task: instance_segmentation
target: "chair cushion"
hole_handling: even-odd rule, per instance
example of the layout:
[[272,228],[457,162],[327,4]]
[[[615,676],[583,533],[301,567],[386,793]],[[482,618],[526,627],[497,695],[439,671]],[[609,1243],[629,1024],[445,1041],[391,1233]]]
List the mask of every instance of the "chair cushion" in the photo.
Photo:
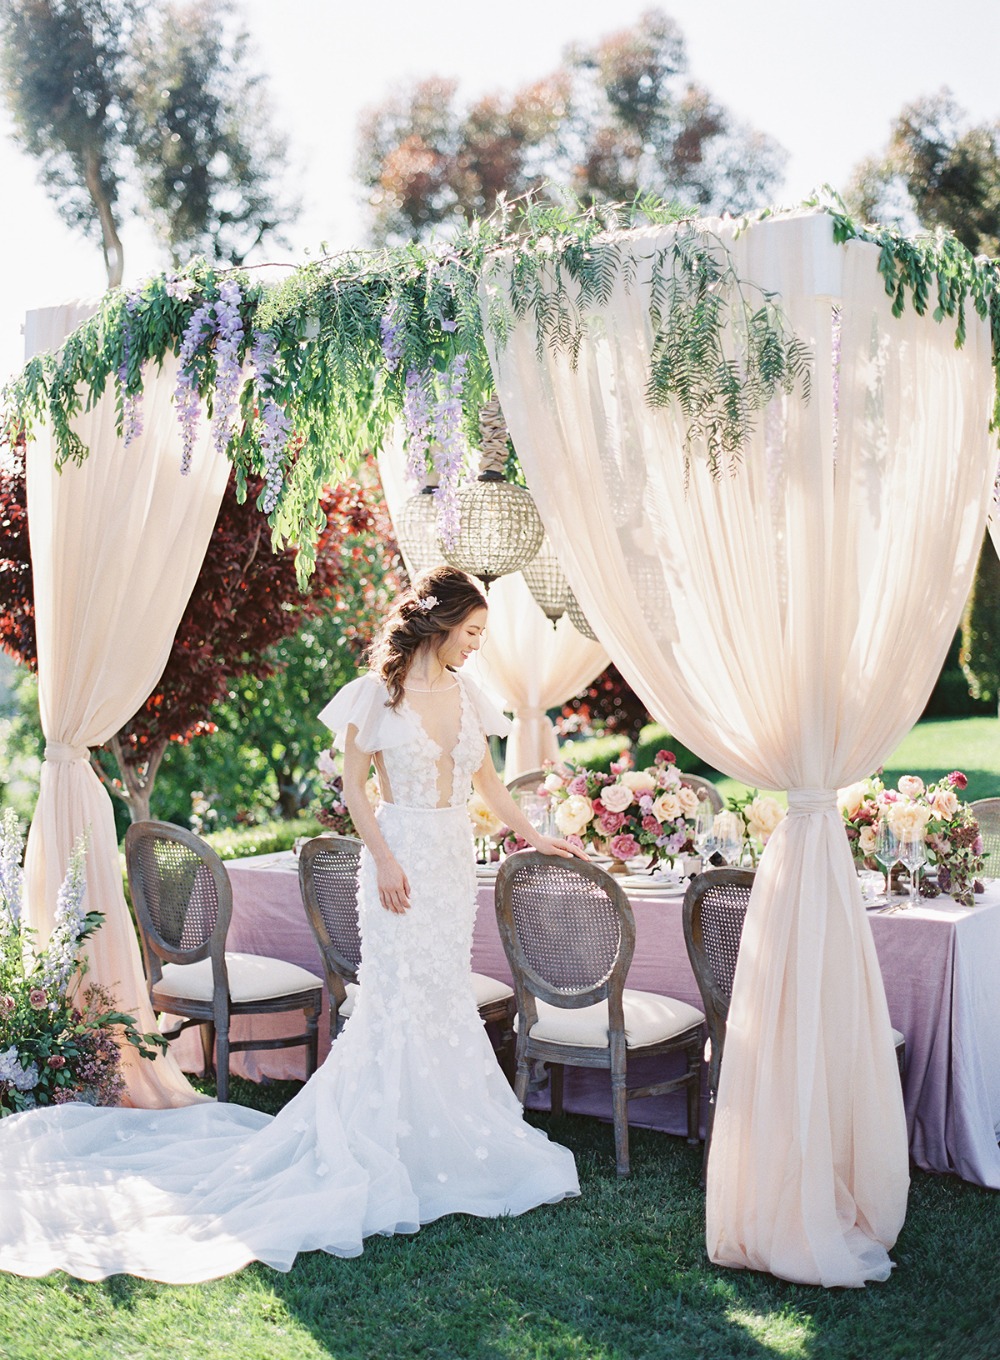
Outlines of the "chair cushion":
[[352,1014],[359,992],[359,985],[356,983],[349,982],[344,984],[346,995],[345,1000],[338,1010],[339,1017],[346,1019]]
[[[625,989],[623,995],[623,1006],[627,1048],[638,1048],[667,1040],[704,1021],[704,1014],[694,1007],[675,999],[647,992]],[[563,1008],[537,1000],[538,1019],[530,1033],[532,1038],[581,1047],[598,1048],[609,1046],[607,1001],[577,1009]]]
[[[295,964],[274,958],[249,954],[226,952],[226,960],[231,1000],[237,1004],[271,999],[323,986],[323,980]],[[211,959],[207,959],[191,964],[164,964],[162,980],[155,989],[158,996],[169,996],[207,1002],[213,995],[213,981]]]
[[513,990],[509,985],[492,977],[473,972],[472,978],[476,1003],[477,1007],[512,998]]

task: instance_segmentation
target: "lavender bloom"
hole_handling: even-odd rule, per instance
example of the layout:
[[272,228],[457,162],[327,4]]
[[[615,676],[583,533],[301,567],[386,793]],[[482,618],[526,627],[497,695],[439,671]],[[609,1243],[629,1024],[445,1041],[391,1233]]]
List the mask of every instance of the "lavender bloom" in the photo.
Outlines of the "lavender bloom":
[[255,330],[252,341],[251,356],[256,375],[257,386],[261,396],[259,411],[262,424],[261,445],[264,462],[265,490],[262,505],[264,513],[269,515],[276,506],[284,481],[284,456],[291,430],[291,423],[284,409],[267,394],[274,382],[275,344],[272,335]]
[[233,415],[237,409],[241,374],[239,351],[244,338],[244,331],[240,309],[242,298],[239,286],[234,280],[224,280],[220,286],[220,295],[214,307],[217,331],[215,399],[212,426],[216,450],[224,453],[231,437]]
[[443,376],[443,390],[434,412],[435,462],[439,483],[435,496],[440,534],[445,547],[449,549],[455,545],[459,534],[460,520],[457,496],[459,480],[467,453],[467,447],[462,427],[462,407],[461,396],[464,385],[467,356],[461,353],[454,356]]
[[403,322],[396,319],[398,309],[395,300],[391,300],[380,321],[381,342],[384,358],[389,372],[394,372],[398,366],[402,357],[404,344],[403,337],[405,328]]
[[172,276],[167,281],[165,287],[169,297],[182,301],[188,301],[197,286],[195,280],[189,277],[182,277]]
[[454,333],[457,329],[457,322],[453,320],[448,320],[442,319],[440,323],[442,331],[449,333]]
[[200,402],[196,378],[191,370],[191,364],[196,351],[206,335],[214,333],[215,327],[212,304],[204,302],[192,315],[187,324],[182,341],[179,369],[174,398],[182,434],[182,475],[188,475],[200,416]]
[[0,1055],[0,1082],[4,1082],[21,1092],[29,1091],[38,1085],[39,1078],[38,1066],[33,1062],[26,1068],[22,1067],[16,1046],[12,1045]]
[[407,438],[407,456],[405,470],[406,480],[420,488],[426,480],[426,454],[430,443],[431,425],[431,416],[428,386],[428,375],[411,369],[406,374],[403,409]]
[[85,864],[87,836],[83,834],[74,844],[65,876],[58,892],[54,925],[47,948],[40,961],[40,987],[48,992],[62,992],[78,965],[78,951],[80,939],[86,923],[86,914],[83,908],[83,900],[86,888]]
[[0,935],[9,933],[12,929],[16,930],[20,924],[23,883],[23,872],[21,866],[21,856],[23,844],[20,822],[14,810],[9,808],[4,811],[0,827],[0,904],[6,910],[0,910]]

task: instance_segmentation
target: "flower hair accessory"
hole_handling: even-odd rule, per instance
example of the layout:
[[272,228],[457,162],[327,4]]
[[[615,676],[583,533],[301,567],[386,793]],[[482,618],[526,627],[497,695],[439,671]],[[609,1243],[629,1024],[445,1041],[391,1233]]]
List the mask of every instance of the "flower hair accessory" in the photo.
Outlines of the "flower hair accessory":
[[429,595],[418,599],[417,603],[419,608],[426,612],[431,611],[439,602],[436,596]]

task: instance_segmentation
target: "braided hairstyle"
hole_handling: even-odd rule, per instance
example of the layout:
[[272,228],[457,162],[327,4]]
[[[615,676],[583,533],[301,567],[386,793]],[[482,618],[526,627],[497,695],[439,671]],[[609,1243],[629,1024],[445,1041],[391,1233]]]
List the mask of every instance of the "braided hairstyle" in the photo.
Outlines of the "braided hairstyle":
[[396,598],[368,653],[367,659],[370,670],[382,679],[389,691],[388,706],[395,709],[403,697],[403,687],[408,670],[419,648],[427,643],[436,648],[450,630],[459,625],[474,611],[488,605],[483,591],[473,578],[454,566],[442,565],[420,573],[408,589]]

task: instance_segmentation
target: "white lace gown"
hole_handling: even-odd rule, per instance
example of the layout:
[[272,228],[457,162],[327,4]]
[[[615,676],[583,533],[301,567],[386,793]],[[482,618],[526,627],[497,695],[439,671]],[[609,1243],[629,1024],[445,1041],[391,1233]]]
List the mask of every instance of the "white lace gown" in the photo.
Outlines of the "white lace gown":
[[416,1232],[420,1225],[454,1212],[490,1217],[521,1212],[580,1193],[572,1154],[528,1125],[496,1061],[476,1009],[470,974],[476,886],[470,827],[465,807],[471,777],[484,755],[484,735],[506,723],[469,680],[460,679],[461,723],[452,762],[451,805],[437,807],[438,768],[444,756],[405,701],[398,713],[385,708],[385,687],[368,675],[343,688],[320,717],[339,733],[354,723],[360,749],[379,753],[395,801],[379,808],[380,827],[411,882],[411,908],[401,916],[385,911],[378,903],[373,862],[362,854],[359,901],[363,948],[360,995],[353,1014],[320,1070],[275,1118],[233,1105],[199,1104],[176,1110],[97,1109],[76,1104],[25,1113],[0,1121],[0,1269],[33,1277],[60,1270],[90,1281],[121,1272],[171,1283],[197,1282],[233,1272],[254,1259],[287,1271],[299,1251],[320,1249],[341,1257],[358,1255],[368,1234]]

